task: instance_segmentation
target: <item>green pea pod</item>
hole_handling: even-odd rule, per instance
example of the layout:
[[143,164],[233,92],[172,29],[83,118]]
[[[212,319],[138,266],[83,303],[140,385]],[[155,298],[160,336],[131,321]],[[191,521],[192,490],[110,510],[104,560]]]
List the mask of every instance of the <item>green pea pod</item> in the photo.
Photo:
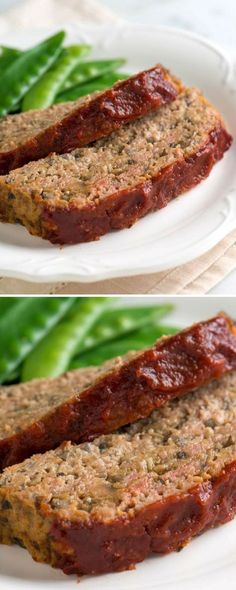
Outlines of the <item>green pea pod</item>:
[[22,380],[25,381],[40,377],[56,377],[66,371],[72,358],[79,344],[83,350],[83,340],[93,324],[97,319],[107,305],[109,300],[101,297],[96,298],[94,297],[90,298],[86,297],[77,301],[70,311],[64,318],[50,333],[47,337],[43,339],[27,358],[23,364],[22,373]]
[[3,73],[1,77],[1,85],[2,91],[0,97],[0,116],[5,115],[17,105],[26,93],[36,82],[52,64],[57,58],[61,50],[62,44],[66,34],[62,31],[51,37],[32,48],[22,53]]
[[20,50],[13,48],[4,46],[0,46],[0,74],[2,75],[3,72],[20,56],[22,52]]
[[63,92],[80,84],[86,84],[91,81],[99,77],[109,73],[113,72],[126,63],[126,60],[122,58],[107,60],[98,60],[83,62],[77,65],[65,81],[62,86],[60,92]]
[[83,343],[83,349],[84,351],[101,345],[106,342],[111,342],[148,324],[156,323],[173,310],[173,306],[170,304],[161,304],[163,305],[126,307],[110,309],[104,312],[89,332]]
[[2,383],[14,372],[24,359],[32,350],[41,338],[45,336],[73,304],[73,298],[65,297],[67,298],[22,298],[0,317],[0,383]]
[[7,385],[14,384],[19,381],[20,374],[19,367],[18,367],[6,377],[4,381],[4,385]]
[[63,49],[61,53],[50,69],[43,75],[25,95],[22,104],[22,111],[27,111],[33,109],[41,109],[46,108],[53,104],[55,98],[61,87],[75,66],[79,61],[89,50],[89,46],[85,45],[73,45],[73,46]]
[[[11,308],[24,298],[21,297],[1,297],[0,300],[0,321],[1,323],[1,319]],[[16,381],[16,380],[19,376],[19,370],[17,367],[13,373],[9,374],[5,382],[10,383]]]
[[0,321],[1,323],[1,318],[4,317],[4,314],[15,305],[23,298],[20,297],[0,297]]
[[92,81],[87,84],[82,85],[78,85],[68,90],[57,95],[55,99],[55,103],[59,103],[64,102],[77,100],[79,98],[91,94],[96,91],[99,91],[107,89],[120,80],[127,79],[130,75],[122,73],[122,74],[111,73],[100,77]]
[[94,365],[99,365],[108,360],[117,356],[124,355],[132,350],[137,351],[154,344],[157,339],[164,335],[170,335],[175,333],[180,329],[176,327],[156,325],[158,326],[149,325],[112,342],[101,345],[88,351],[73,359],[69,367],[70,370],[81,368]]

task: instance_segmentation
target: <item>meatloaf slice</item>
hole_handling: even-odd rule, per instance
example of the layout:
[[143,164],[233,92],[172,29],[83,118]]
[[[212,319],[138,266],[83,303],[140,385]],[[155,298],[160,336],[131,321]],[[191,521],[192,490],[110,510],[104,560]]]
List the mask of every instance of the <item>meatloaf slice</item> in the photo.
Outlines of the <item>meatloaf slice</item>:
[[152,348],[115,359],[98,368],[89,369],[68,373],[64,376],[53,380],[36,380],[27,384],[4,387],[0,388],[0,405],[1,409],[0,428],[0,469],[23,460],[36,452],[41,452],[54,448],[65,440],[80,442],[91,440],[101,434],[109,433],[122,426],[149,415],[156,408],[166,403],[169,399],[180,396],[221,375],[236,368],[236,329],[230,319],[222,314],[205,322],[198,323],[176,335],[159,340]]
[[129,569],[153,552],[162,554],[181,549],[196,535],[211,527],[224,523],[233,518],[236,511],[236,373],[234,372],[156,410],[149,417],[123,429],[119,432],[99,437],[92,442],[79,445],[64,443],[56,450],[35,456],[16,466],[6,469],[0,479],[0,539],[5,544],[18,543],[26,548],[35,560],[45,562],[62,569],[66,573],[91,574]]
[[47,109],[23,113],[6,117],[0,121],[0,174],[4,174],[31,161],[47,156],[51,152],[63,153],[84,145],[109,134],[123,124],[133,120],[160,106],[175,99],[182,86],[181,82],[175,78],[161,65],[157,65],[153,68],[139,73],[125,80],[119,82],[109,89],[72,102],[56,105]]
[[56,243],[74,243],[95,240],[110,230],[128,227],[148,212],[162,208],[173,198],[197,184],[209,174],[215,162],[220,159],[231,144],[231,138],[226,130],[219,114],[196,89],[187,89],[174,102],[134,122],[120,128],[116,133],[89,146],[63,155],[51,155],[37,162],[32,162],[0,179],[0,219],[4,221],[22,223],[32,235],[37,235]]

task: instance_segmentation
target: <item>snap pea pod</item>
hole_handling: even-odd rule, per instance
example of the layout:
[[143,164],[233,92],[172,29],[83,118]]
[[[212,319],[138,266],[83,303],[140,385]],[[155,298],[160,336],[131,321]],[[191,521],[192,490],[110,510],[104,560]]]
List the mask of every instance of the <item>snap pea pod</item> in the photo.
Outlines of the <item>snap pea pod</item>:
[[12,372],[4,379],[4,385],[15,384],[13,383],[19,382],[20,372],[18,367]]
[[62,51],[58,58],[53,64],[25,95],[22,104],[21,110],[25,111],[33,109],[39,109],[46,108],[53,104],[55,98],[61,87],[73,69],[78,63],[82,56],[86,55],[90,48],[88,45],[73,45],[62,50]]
[[[173,306],[170,304],[161,304],[163,305],[126,307],[109,309],[103,313],[88,334],[83,343],[83,351],[99,346],[104,343],[109,341],[113,341],[148,324],[156,323],[173,310]],[[76,353],[80,352],[80,348]]]
[[126,60],[122,58],[116,58],[118,59],[106,60],[95,60],[91,61],[83,62],[76,66],[68,77],[64,82],[61,88],[60,92],[62,92],[80,84],[86,84],[92,80],[109,73],[113,72],[126,63]]
[[[14,305],[24,298],[18,297],[1,297],[0,300],[0,322],[2,317],[4,317],[5,313],[12,309]],[[19,368],[18,368],[8,375],[9,376],[5,379],[5,383],[11,383],[16,381],[16,380],[19,376]]]
[[13,307],[18,302],[23,298],[17,297],[0,297],[0,322],[1,320],[1,319],[7,311]]
[[164,335],[173,334],[179,331],[177,327],[157,325],[157,326],[150,325],[139,329],[121,338],[89,350],[73,359],[69,366],[69,370],[81,368],[94,365],[99,365],[108,360],[117,356],[127,354],[130,350],[137,351],[154,344],[157,339]]
[[0,320],[0,383],[3,383],[15,370],[36,345],[52,328],[57,323],[73,304],[73,298],[65,297],[67,298],[23,298],[19,301],[2,316]]
[[2,91],[0,95],[0,116],[5,115],[17,105],[32,85],[38,80],[57,58],[61,50],[62,44],[66,34],[62,31],[49,38],[32,48],[22,53],[3,73],[1,77],[1,85]]
[[23,364],[22,373],[22,380],[27,381],[34,378],[41,377],[56,377],[66,371],[72,358],[79,344],[83,348],[83,340],[93,324],[107,305],[109,300],[101,297],[89,297],[79,299],[70,311],[63,319],[50,333],[47,337],[43,339],[27,358]]
[[20,56],[22,52],[20,50],[13,48],[4,46],[0,46],[0,72],[1,74]]
[[100,91],[108,88],[112,86],[118,81],[123,79],[127,79],[130,75],[122,73],[118,74],[114,72],[100,77],[88,83],[83,85],[81,84],[74,87],[68,90],[58,94],[54,102],[57,103],[71,101],[73,101],[83,96],[89,95],[96,91]]

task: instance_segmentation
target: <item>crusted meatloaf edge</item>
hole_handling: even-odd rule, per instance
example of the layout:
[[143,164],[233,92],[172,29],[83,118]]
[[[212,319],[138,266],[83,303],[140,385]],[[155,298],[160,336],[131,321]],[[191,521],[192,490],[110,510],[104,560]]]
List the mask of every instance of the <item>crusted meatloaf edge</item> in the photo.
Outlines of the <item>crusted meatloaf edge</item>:
[[[53,243],[70,244],[96,240],[111,230],[116,230],[130,227],[138,220],[150,212],[158,210],[168,205],[171,200],[198,184],[209,175],[214,164],[223,157],[225,151],[229,149],[232,142],[232,137],[219,121],[218,126],[212,131],[203,147],[186,158],[184,157],[162,169],[156,177],[150,178],[135,187],[121,190],[97,202],[79,209],[69,204],[63,208],[56,208],[47,203],[43,204],[41,212],[40,235]],[[29,230],[33,234],[32,226]]]
[[211,380],[236,369],[236,328],[232,320],[223,313],[211,319],[195,324],[173,336],[161,339],[151,348],[143,351],[122,366],[107,373],[77,395],[75,389],[73,397],[58,406],[18,433],[0,440],[0,469],[18,463],[36,453],[53,449],[65,440],[70,440],[77,443],[92,440],[101,434],[108,434],[120,427],[150,415],[153,410],[163,405],[171,399],[178,397],[205,384]]
[[94,141],[110,134],[124,124],[136,119],[157,108],[174,100],[183,87],[180,81],[171,76],[165,68],[159,64],[153,68],[139,73],[125,80],[119,82],[109,89],[92,98],[89,102],[76,108],[69,114],[55,123],[49,126],[43,131],[24,142],[19,146],[11,150],[0,153],[0,174],[4,174],[31,161],[46,157],[50,152],[65,153]]
[[[74,523],[69,521],[54,520],[50,530],[53,565],[63,570],[67,574],[95,574],[133,569],[136,563],[142,561],[152,553],[164,554],[181,550],[192,538],[206,530],[229,521],[236,515],[236,461],[226,466],[217,477],[212,478],[184,493],[172,496],[143,508],[132,518],[117,519],[109,523],[103,523],[91,518],[89,522]],[[47,507],[44,514],[47,518]]]

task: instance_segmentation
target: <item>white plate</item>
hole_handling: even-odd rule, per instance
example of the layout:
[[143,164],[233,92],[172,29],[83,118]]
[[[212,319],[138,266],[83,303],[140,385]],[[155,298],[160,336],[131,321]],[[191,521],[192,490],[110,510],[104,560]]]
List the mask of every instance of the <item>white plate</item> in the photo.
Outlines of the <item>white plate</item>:
[[[89,282],[114,277],[127,276],[164,270],[186,262],[202,254],[219,242],[228,232],[236,226],[236,141],[221,162],[217,164],[210,177],[199,186],[179,197],[161,211],[150,214],[138,222],[130,229],[110,233],[96,242],[60,248],[40,239],[31,237],[22,227],[0,224],[0,275],[36,281],[72,281]],[[187,84],[199,86],[209,99],[213,101],[225,117],[231,134],[236,137],[236,82],[234,78],[233,60],[223,52],[206,41],[182,31],[167,28],[124,24],[118,26],[83,28],[70,31],[71,40],[84,38],[94,46],[97,57],[123,55],[128,58],[127,71],[132,72],[151,67],[158,61],[168,67]],[[32,31],[28,36],[13,33],[3,42],[25,45],[35,41],[40,37],[39,32]]]
[[82,578],[79,586],[76,576],[67,576],[60,572],[42,564],[34,563],[30,556],[22,549],[14,547],[0,547],[0,586],[2,590],[69,590],[111,590],[201,590],[221,590],[225,587],[229,590],[235,590],[236,562],[236,520],[232,522],[217,529],[210,531],[195,539],[180,553],[174,553],[163,557],[153,556],[137,566],[133,571]]
[[[44,565],[35,563],[25,550],[15,547],[0,546],[0,590],[87,590],[201,590],[222,590],[222,586],[230,590],[235,590],[236,568],[236,519],[230,523],[219,528],[206,533],[192,541],[182,552],[163,557],[153,556],[137,566],[136,570],[115,574],[82,578],[79,587],[75,576],[66,576],[60,572]],[[205,319],[223,309],[235,318],[236,312],[235,298],[208,298],[167,298],[177,307],[168,321],[184,327],[195,321]],[[129,305],[142,302],[143,298],[128,298]],[[149,298],[150,305],[155,302],[155,298]],[[157,301],[161,302],[164,298],[159,297]],[[124,299],[124,305],[128,301]]]

